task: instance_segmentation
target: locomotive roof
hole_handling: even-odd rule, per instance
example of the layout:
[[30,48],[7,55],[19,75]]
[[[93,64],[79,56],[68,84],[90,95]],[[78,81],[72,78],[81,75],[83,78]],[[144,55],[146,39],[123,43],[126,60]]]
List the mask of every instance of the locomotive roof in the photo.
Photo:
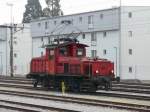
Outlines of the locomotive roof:
[[53,49],[59,47],[57,48],[64,47],[75,44],[79,46],[85,47],[89,47],[85,44],[78,43],[72,42],[66,42],[68,43],[55,44],[50,44],[45,46],[46,48]]

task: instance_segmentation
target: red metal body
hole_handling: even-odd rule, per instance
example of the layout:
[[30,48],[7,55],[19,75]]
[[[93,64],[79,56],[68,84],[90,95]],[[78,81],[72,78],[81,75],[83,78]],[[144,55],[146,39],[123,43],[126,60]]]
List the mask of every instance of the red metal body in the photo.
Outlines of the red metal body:
[[33,58],[31,62],[31,68],[30,72],[27,76],[27,78],[31,78],[35,79],[34,86],[35,87],[37,87],[38,83],[42,84],[43,87],[45,87],[60,88],[61,83],[64,82],[70,90],[77,91],[85,91],[83,90],[91,91],[95,91],[97,90],[99,86],[103,86],[107,89],[110,89],[112,84],[111,83],[111,82],[114,78],[114,63],[110,61],[109,60],[96,58],[92,59],[86,57],[86,49],[87,45],[78,43],[77,41],[71,40],[72,41],[68,40],[69,41],[60,44],[60,42],[56,40],[57,44],[47,45],[46,48],[46,52],[44,56],[36,58]]
[[46,54],[42,57],[37,58],[33,58],[31,62],[31,69],[30,73],[39,74],[58,75],[64,75],[81,76],[99,77],[98,76],[114,77],[114,63],[105,59],[91,59],[87,57],[86,56],[86,47],[88,47],[88,46],[83,44],[72,42],[68,42],[70,43],[66,43],[57,45],[50,45],[46,47]]

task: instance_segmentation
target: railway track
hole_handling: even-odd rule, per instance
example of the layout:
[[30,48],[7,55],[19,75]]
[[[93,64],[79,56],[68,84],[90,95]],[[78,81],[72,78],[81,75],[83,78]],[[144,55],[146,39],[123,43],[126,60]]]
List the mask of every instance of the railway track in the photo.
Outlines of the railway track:
[[0,104],[1,102],[0,107],[0,108],[4,108],[17,111],[26,112],[42,112],[40,111],[45,112],[51,111],[52,112],[52,111],[57,112],[81,112],[79,111],[72,110],[66,109],[64,109],[53,107],[44,106],[32,104],[25,103],[12,101],[0,100]]
[[133,88],[140,89],[150,89],[150,86],[146,85],[142,85],[134,84],[123,84],[119,83],[121,84],[113,84],[114,87],[129,88]]
[[[80,104],[79,103],[87,105],[99,106],[106,107],[121,109],[136,111],[141,112],[150,112],[150,106],[146,105],[131,104],[118,102],[114,102],[99,100],[92,100],[81,98],[83,99],[68,97],[64,97],[64,98],[61,96],[46,95],[34,93],[35,94],[20,92],[12,91],[0,90],[0,94],[5,94],[19,96],[26,97],[39,98],[47,100],[63,101],[64,102],[76,103]],[[145,100],[150,101],[150,96],[148,95],[137,94],[123,93],[118,93],[114,90],[115,91],[99,91],[95,93],[79,93],[84,95],[86,94],[91,95],[102,96],[117,97],[130,99]],[[1,77],[0,82],[3,82],[3,84],[0,84],[1,87],[6,87],[22,89],[33,90],[41,90],[41,88],[34,89],[31,84],[32,84],[32,80],[23,80],[12,78],[14,79],[4,78],[6,79],[2,79]],[[132,85],[133,87],[135,86],[139,87],[141,90],[142,86],[149,88],[149,85],[141,85],[137,86],[138,85]],[[120,83],[122,84],[114,84],[117,85],[116,87],[120,85],[125,86],[126,88],[126,84],[122,83],[124,84]],[[131,85],[127,85],[127,87],[130,87],[130,86]],[[13,84],[10,84],[11,83]],[[23,85],[20,85],[21,84]],[[27,85],[29,86],[26,86]]]
[[[70,103],[74,103],[84,105],[95,106],[106,107],[120,109],[128,110],[132,111],[143,112],[150,112],[150,106],[146,105],[131,104],[118,102],[108,101],[99,100],[91,99],[83,98],[79,98],[64,96],[49,95],[34,93],[23,92],[13,91],[0,90],[0,94],[10,95],[22,97],[35,98],[35,99],[50,100],[64,102]],[[46,109],[49,107],[39,107],[42,108]],[[34,107],[37,105],[31,105]],[[74,112],[72,111],[67,111],[70,112]],[[27,105],[29,104],[24,104]],[[1,103],[1,99],[0,101]],[[16,103],[18,103],[17,101]],[[66,110],[65,112],[67,112]],[[54,109],[55,111],[55,108]]]
[[[121,84],[114,84],[112,90],[113,91],[127,92],[138,93],[146,94],[150,94],[150,86],[146,85],[147,86],[143,85],[135,85]],[[32,82],[31,80],[27,81],[17,80],[12,79],[14,80],[6,79],[0,79],[0,83],[1,81],[0,85],[8,87],[10,86],[5,84],[6,83],[8,83],[12,85],[12,87],[20,88],[31,89],[36,89],[34,88],[33,87]],[[39,89],[41,88],[36,88]]]
[[150,83],[142,83],[132,82],[134,83],[130,82],[124,82],[116,83],[118,82],[113,82],[113,85],[118,85],[122,84],[127,85],[133,85],[146,86],[150,86]]
[[17,80],[5,79],[0,79],[0,82],[8,83],[21,84],[32,84],[33,82],[31,80],[27,81]]
[[128,87],[128,88],[117,87],[113,87],[112,90],[112,91],[116,91],[127,92],[137,93],[150,94],[150,89],[144,89],[132,88]]
[[28,79],[25,77],[16,77],[4,76],[0,76],[0,79],[4,79],[13,80],[17,80],[28,81],[32,81],[32,79]]
[[16,107],[5,105],[0,104],[0,108],[9,110],[13,111],[12,110],[16,111],[27,112],[40,112],[38,111],[37,111],[29,109],[25,109],[17,107]]
[[[150,83],[134,83],[128,82],[124,82],[116,83],[118,82],[113,82],[113,85],[116,86],[124,86],[122,87],[128,86],[133,87],[131,86],[135,87],[133,86],[137,87],[140,86],[141,87],[145,87],[143,86],[148,87],[150,87]],[[8,77],[0,76],[0,80],[11,81],[15,81],[19,82],[20,81],[21,82],[30,83],[34,80],[30,79],[26,79],[25,77]]]
[[[102,95],[106,96],[109,95],[107,96],[117,97],[126,98],[135,99],[144,100],[142,99],[146,100],[150,100],[150,96],[148,96],[144,95],[144,96],[141,94],[147,94],[149,95],[150,91],[148,90],[144,90],[144,91],[139,89],[127,88],[119,88],[121,87],[117,88],[116,87],[111,91],[100,91],[96,93],[79,93],[82,94],[97,95],[97,96]],[[19,88],[23,89],[36,90],[45,90],[39,87],[40,88],[32,88],[34,87],[30,84],[28,84],[28,81],[24,83],[20,82],[20,79],[19,82],[15,80],[16,81],[12,80],[14,81],[10,80],[0,80],[0,82],[2,82],[4,83],[0,83],[0,86],[3,87]],[[132,93],[140,93],[137,95]],[[32,82],[30,81],[29,81],[30,83]],[[52,88],[51,91],[53,91]],[[120,92],[125,92],[123,93]]]
[[[119,83],[113,82],[113,86],[116,87],[131,88],[146,89],[150,89],[150,83],[137,83],[125,82],[121,82]],[[0,81],[6,82],[19,83],[28,84],[32,84],[33,79],[32,81],[32,79],[27,79],[24,77],[10,77],[6,76],[8,77],[0,76]]]
[[[127,98],[132,99],[145,100],[149,101],[150,99],[150,95],[148,94],[149,95],[145,94],[144,95],[142,94],[136,94],[138,93],[135,94],[125,91],[126,92],[110,91],[101,90],[95,93],[89,93],[83,92],[78,94],[84,94],[82,95],[86,94],[90,95],[103,96],[110,96],[114,97]],[[25,86],[27,85],[20,85],[16,84],[18,85],[14,84],[3,84],[5,83],[1,84],[0,82],[0,86],[3,87],[17,88],[20,89],[18,88],[22,89],[35,90],[41,90],[45,91],[45,89],[40,88],[42,87],[37,88],[33,88],[31,85]],[[51,89],[51,91],[55,91],[53,90]]]

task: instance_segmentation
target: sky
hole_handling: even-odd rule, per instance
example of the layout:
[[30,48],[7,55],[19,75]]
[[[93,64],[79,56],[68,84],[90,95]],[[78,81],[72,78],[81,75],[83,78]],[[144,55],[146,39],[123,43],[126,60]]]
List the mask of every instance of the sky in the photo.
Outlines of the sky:
[[[65,15],[71,14],[84,12],[97,10],[109,8],[117,6],[119,6],[120,2],[120,0],[61,0],[61,7]],[[12,3],[13,5],[13,11],[12,16],[13,14],[13,19],[14,23],[20,23],[22,22],[23,14],[25,10],[25,5],[27,4],[27,0],[0,0],[0,24],[4,24],[12,22],[11,21],[11,10],[10,6],[7,5],[7,3]],[[150,0],[121,0],[122,7],[123,6],[150,6]],[[45,0],[39,0],[42,6],[42,8],[46,7]]]

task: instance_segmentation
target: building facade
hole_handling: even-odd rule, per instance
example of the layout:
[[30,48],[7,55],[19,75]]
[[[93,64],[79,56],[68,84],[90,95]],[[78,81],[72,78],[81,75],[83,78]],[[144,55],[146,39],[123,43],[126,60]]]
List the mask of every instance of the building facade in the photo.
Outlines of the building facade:
[[120,52],[120,74],[123,79],[128,79],[126,78],[135,79],[150,80],[150,58],[150,53],[148,49],[150,48],[150,25],[149,21],[150,15],[150,7],[122,7],[121,12],[122,10],[121,17],[121,29]]
[[[51,43],[51,39],[65,36],[68,34],[72,34],[76,35],[80,34],[77,39],[82,43],[89,45],[90,47],[87,48],[87,56],[91,57],[95,57],[97,56],[101,58],[105,58],[110,60],[115,63],[115,72],[116,76],[120,76],[122,80],[123,79],[133,79],[146,80],[150,80],[150,69],[148,69],[150,66],[150,59],[148,58],[150,54],[145,48],[150,48],[150,38],[148,38],[150,31],[150,26],[149,22],[150,14],[150,7],[123,7],[119,8],[115,8],[84,13],[69,15],[53,18],[44,18],[32,21],[31,25],[32,45],[32,49],[33,53],[32,56],[35,57],[40,56],[44,54],[44,50],[42,47],[43,45]],[[62,24],[63,21],[67,21],[69,20],[72,23],[64,27]]]
[[[29,73],[31,57],[32,55],[32,41],[30,29],[30,25],[28,24],[15,24],[13,30],[13,57],[14,63],[13,65],[14,75],[23,75]],[[10,29],[8,28],[0,28],[0,74],[3,75],[10,75]]]
[[9,54],[8,53],[10,52],[8,48],[8,40],[7,42],[8,38],[8,34],[7,36],[8,32],[9,32],[11,31],[6,28],[0,28],[0,74],[2,75],[8,72],[7,70],[7,66],[8,67],[10,66],[6,64],[9,64],[8,59],[9,61]]

